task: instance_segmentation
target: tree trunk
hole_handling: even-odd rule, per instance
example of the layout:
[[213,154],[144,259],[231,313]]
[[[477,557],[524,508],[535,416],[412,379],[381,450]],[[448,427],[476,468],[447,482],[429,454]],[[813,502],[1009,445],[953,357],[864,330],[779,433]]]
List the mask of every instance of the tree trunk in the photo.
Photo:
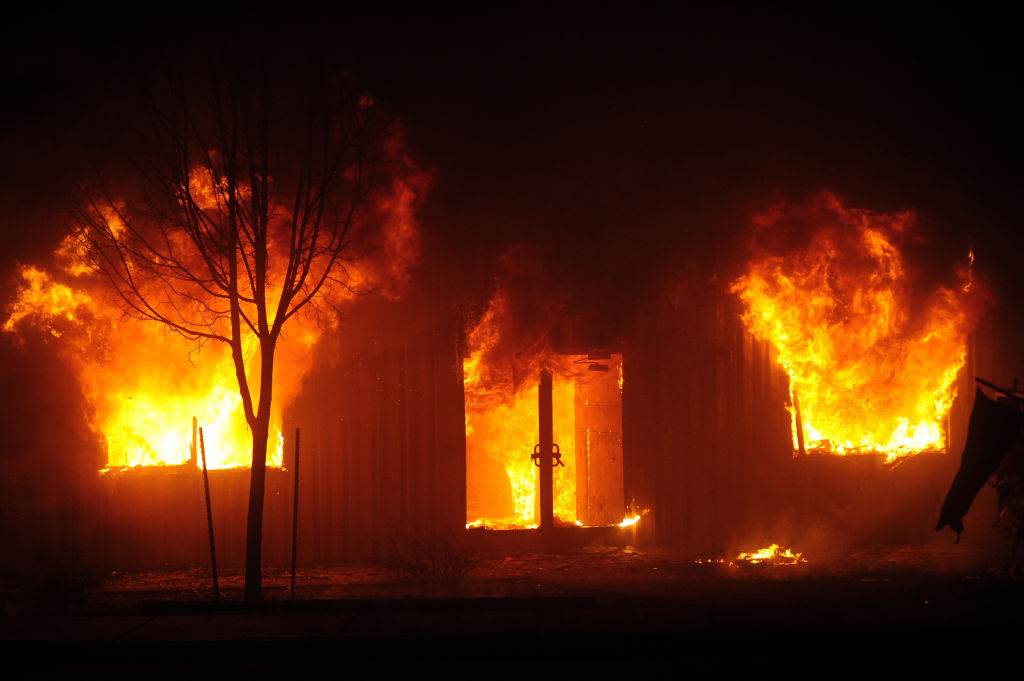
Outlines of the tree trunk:
[[260,600],[262,583],[262,540],[263,512],[265,492],[266,463],[269,428],[269,413],[265,416],[259,416],[253,430],[253,442],[247,528],[244,597],[246,601]]
[[275,343],[271,341],[261,343],[261,358],[259,406],[251,427],[253,439],[246,546],[245,585],[245,601],[255,601],[260,599],[262,587],[262,536],[267,450],[271,416],[273,373]]

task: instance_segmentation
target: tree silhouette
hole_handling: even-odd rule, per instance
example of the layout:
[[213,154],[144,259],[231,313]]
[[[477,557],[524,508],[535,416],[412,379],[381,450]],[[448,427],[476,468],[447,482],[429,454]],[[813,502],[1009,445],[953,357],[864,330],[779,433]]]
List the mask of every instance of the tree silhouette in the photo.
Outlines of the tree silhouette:
[[[317,305],[357,286],[351,266],[358,256],[354,245],[359,235],[372,227],[371,195],[387,173],[391,127],[371,98],[361,93],[351,77],[318,64],[273,76],[264,63],[213,59],[196,71],[174,60],[156,83],[145,89],[140,152],[131,154],[131,169],[112,191],[101,171],[83,185],[74,212],[74,231],[91,266],[105,279],[128,315],[157,322],[197,343],[217,342],[229,345],[246,420],[253,436],[246,547],[245,596],[248,601],[260,598],[263,507],[275,355],[284,328],[305,308]],[[258,366],[247,367],[247,356],[258,357]]]

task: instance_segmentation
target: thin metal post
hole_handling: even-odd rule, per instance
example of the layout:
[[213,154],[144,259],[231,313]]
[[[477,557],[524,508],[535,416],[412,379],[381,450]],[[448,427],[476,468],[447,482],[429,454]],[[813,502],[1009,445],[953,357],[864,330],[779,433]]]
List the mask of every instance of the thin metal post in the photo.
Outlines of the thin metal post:
[[539,468],[540,528],[544,530],[552,528],[554,524],[553,511],[553,419],[552,396],[552,374],[546,370],[542,370],[540,376],[538,394],[539,450]]
[[291,559],[291,578],[290,585],[291,597],[294,599],[296,584],[297,548],[299,501],[299,482],[300,448],[300,430],[295,428],[295,437],[294,472],[293,497],[293,513],[292,536]]
[[214,594],[215,598],[219,598],[220,594],[219,590],[218,573],[216,556],[214,530],[208,472],[203,430],[200,426],[199,431],[199,438],[201,454],[205,496],[206,510],[208,530]]
[[197,425],[197,417],[193,416],[192,423],[192,439],[190,449],[190,465],[194,467],[198,467],[198,458]]
[[797,393],[793,390],[793,400],[795,415],[795,424],[797,437],[798,449],[801,456],[806,456],[806,452],[803,428],[802,416]]

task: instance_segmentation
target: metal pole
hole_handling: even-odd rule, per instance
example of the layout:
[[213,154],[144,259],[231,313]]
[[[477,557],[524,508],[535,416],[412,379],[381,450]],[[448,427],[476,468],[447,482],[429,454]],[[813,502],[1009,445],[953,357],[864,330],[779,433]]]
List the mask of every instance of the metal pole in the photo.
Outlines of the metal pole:
[[294,480],[293,493],[293,515],[292,536],[291,559],[291,580],[290,584],[291,596],[294,599],[296,583],[297,547],[299,500],[299,475],[300,453],[300,430],[296,427],[295,432]]
[[803,428],[802,416],[797,393],[793,390],[793,401],[795,413],[795,423],[798,446],[798,450],[801,456],[806,456],[806,452]]
[[199,427],[199,439],[202,458],[202,465],[204,485],[209,542],[212,568],[214,598],[219,598],[219,587],[215,545],[214,530],[212,514],[212,508],[205,446],[203,433],[203,429]]
[[194,416],[192,420],[192,438],[190,450],[190,465],[194,467],[198,467],[198,455],[197,448],[198,450],[197,435],[197,417]]
[[553,473],[552,464],[553,442],[552,376],[550,372],[542,369],[540,376],[538,394],[539,448],[539,468],[540,528],[544,530],[552,528],[554,524],[553,511]]

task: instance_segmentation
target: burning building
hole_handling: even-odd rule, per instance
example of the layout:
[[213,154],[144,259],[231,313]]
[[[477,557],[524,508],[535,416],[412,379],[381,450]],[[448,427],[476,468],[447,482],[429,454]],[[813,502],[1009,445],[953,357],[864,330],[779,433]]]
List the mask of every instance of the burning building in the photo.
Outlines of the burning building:
[[[968,259],[950,281],[927,291],[916,285],[903,249],[914,229],[911,213],[881,214],[850,208],[829,193],[793,207],[760,213],[752,221],[755,248],[740,274],[703,296],[688,295],[706,273],[677,278],[623,325],[610,351],[608,337],[571,316],[514,250],[500,260],[501,275],[477,315],[464,314],[466,298],[444,294],[452,275],[435,267],[414,275],[402,299],[376,294],[345,308],[336,327],[303,326],[286,347],[269,466],[266,534],[269,562],[284,562],[288,541],[292,429],[303,431],[301,560],[321,564],[367,558],[394,533],[526,530],[541,527],[632,526],[626,541],[673,543],[697,552],[737,548],[733,555],[758,555],[758,546],[800,544],[807,522],[825,523],[850,536],[908,538],[893,515],[929,517],[961,441],[968,406],[957,399],[974,359],[975,280]],[[4,327],[24,344],[46,342],[73,371],[86,403],[89,426],[104,457],[89,487],[106,561],[128,567],[195,563],[203,554],[202,508],[191,422],[204,426],[221,557],[228,565],[240,560],[247,477],[244,423],[224,355],[115,313],[76,265],[73,249],[65,242],[56,250],[53,272],[26,265]],[[786,228],[801,230],[801,239],[774,251],[768,246]]]
[[[446,533],[465,538],[506,530],[521,537],[548,523],[559,530],[623,526],[622,541],[664,544],[697,554],[756,555],[762,546],[814,560],[800,540],[810,535],[850,542],[916,540],[926,535],[963,442],[975,374],[1012,380],[1000,318],[981,314],[992,247],[972,249],[969,222],[936,214],[940,204],[891,182],[889,191],[809,165],[803,180],[760,192],[781,161],[771,153],[753,153],[741,142],[747,114],[715,110],[682,126],[668,119],[648,129],[648,113],[626,105],[607,150],[595,151],[592,137],[572,138],[559,153],[515,157],[521,139],[502,142],[508,182],[488,186],[478,169],[494,161],[486,145],[457,129],[446,136],[382,125],[374,159],[388,170],[358,213],[373,235],[349,252],[323,305],[290,319],[277,344],[267,425],[265,532],[268,565],[286,563],[300,428],[299,561],[326,564],[370,558],[394,534]],[[145,291],[158,309],[127,308],[93,266],[97,233],[114,246],[125,234],[160,235],[176,254],[190,233],[229,222],[269,188],[294,190],[315,208],[341,215],[340,204],[319,205],[306,180],[329,172],[310,156],[301,135],[274,149],[314,170],[242,177],[226,160],[233,145],[193,144],[156,211],[135,210],[149,195],[123,178],[138,178],[129,167],[69,219],[68,229],[9,268],[1,327],[7,366],[44,368],[61,386],[44,400],[29,370],[11,371],[11,393],[32,395],[60,414],[65,443],[26,405],[11,411],[9,431],[21,433],[6,478],[12,500],[3,522],[29,544],[66,535],[105,564],[128,567],[198,564],[206,551],[201,460],[204,449],[223,563],[240,564],[253,456],[251,419],[239,383],[260,375],[263,338],[257,307],[246,299],[236,348],[209,342],[232,324],[209,277],[189,280],[185,307],[175,307],[180,277],[195,261],[153,258],[144,246],[131,256],[171,276]],[[290,268],[285,238],[267,240],[269,291],[278,295]],[[267,90],[269,100],[290,102],[309,73],[285,65]],[[377,103],[343,75],[347,120],[361,122]],[[285,235],[290,217],[319,214],[278,201],[265,220]],[[61,513],[37,515],[29,492],[38,487]],[[562,101],[562,80],[542,99],[528,92],[511,103]],[[436,190],[411,157],[442,166]],[[842,166],[824,140],[812,155],[829,167]],[[673,106],[725,101],[720,91],[695,100],[688,91]],[[441,106],[425,119],[443,126],[457,107]],[[355,184],[358,164],[342,163],[337,178]],[[281,125],[303,109],[297,105],[281,112]],[[179,314],[201,323],[174,329]],[[119,122],[137,117],[118,102]],[[605,95],[581,110],[603,111]],[[784,106],[778,120],[798,120]],[[488,126],[479,139],[501,138]],[[837,193],[810,190],[833,183]]]

